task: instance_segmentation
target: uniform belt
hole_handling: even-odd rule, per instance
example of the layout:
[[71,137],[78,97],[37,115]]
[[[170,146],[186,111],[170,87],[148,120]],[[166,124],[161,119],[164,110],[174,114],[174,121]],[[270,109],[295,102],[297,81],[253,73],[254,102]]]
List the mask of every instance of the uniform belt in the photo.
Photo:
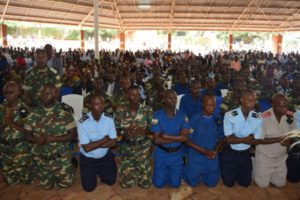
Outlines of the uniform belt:
[[7,141],[3,140],[1,142],[2,144],[10,146],[14,146],[20,143],[20,142],[24,142],[26,140],[23,138],[19,138],[21,139],[15,139]]
[[176,147],[172,147],[168,148],[158,144],[156,145],[162,150],[169,153],[174,153],[180,150],[182,146],[182,143],[180,146]]
[[240,154],[249,153],[250,152],[250,148],[245,150],[235,150],[231,148],[230,149],[231,151],[235,153]]

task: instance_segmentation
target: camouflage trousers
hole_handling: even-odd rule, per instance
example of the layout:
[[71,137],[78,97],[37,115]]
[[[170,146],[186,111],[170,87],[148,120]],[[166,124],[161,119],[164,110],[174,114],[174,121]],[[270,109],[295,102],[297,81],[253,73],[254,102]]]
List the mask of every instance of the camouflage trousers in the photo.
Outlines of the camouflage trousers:
[[37,166],[37,176],[39,184],[39,186],[43,188],[44,189],[50,189],[54,187],[56,185],[61,188],[66,188],[71,187],[75,179],[75,175],[71,160],[71,155],[70,151],[67,151],[60,155],[61,156],[49,155],[37,154],[35,158]]
[[130,144],[126,143],[120,146],[120,152],[124,155],[121,157],[121,161],[119,171],[119,179],[121,187],[125,188],[129,188],[135,186],[135,180],[137,180],[138,186],[142,188],[148,188],[152,185],[151,172],[152,174],[151,161],[151,150],[152,144],[151,139],[145,139],[135,144]]
[[19,182],[29,184],[33,179],[33,163],[32,155],[33,154],[25,152],[27,153],[11,154],[3,154],[2,161],[3,166],[2,171],[4,179],[5,182],[9,185],[13,185],[19,183]]

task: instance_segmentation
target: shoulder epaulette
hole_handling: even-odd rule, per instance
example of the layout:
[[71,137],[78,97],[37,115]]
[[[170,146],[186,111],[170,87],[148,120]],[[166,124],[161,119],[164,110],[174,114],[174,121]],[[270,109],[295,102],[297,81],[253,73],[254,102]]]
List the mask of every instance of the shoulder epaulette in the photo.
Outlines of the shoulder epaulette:
[[273,114],[269,111],[263,113],[259,116],[262,118],[267,118],[271,116]]
[[57,70],[52,67],[49,68],[49,69],[56,74],[58,73]]
[[81,123],[82,123],[88,119],[90,117],[88,115],[84,115],[79,121]]
[[258,114],[254,112],[252,114],[253,119],[254,118],[258,118]]
[[294,114],[295,113],[289,110],[286,112],[286,115],[293,116]]
[[231,114],[233,116],[237,116],[238,114],[238,112],[236,111],[232,111]]
[[105,116],[111,118],[112,118],[114,117],[110,114],[104,113]]

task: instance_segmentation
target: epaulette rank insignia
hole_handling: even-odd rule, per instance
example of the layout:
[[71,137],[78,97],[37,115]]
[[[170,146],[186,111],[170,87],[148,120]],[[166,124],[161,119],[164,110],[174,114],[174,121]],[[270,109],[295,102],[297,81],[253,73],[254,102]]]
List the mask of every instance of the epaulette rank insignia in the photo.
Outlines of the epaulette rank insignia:
[[222,123],[223,122],[219,119],[215,119],[215,121],[216,125],[220,126]]
[[238,114],[238,112],[236,111],[232,111],[231,114],[233,116],[237,116]]
[[269,111],[267,112],[265,112],[260,115],[261,118],[267,118],[271,116],[273,114]]
[[85,115],[78,121],[81,123],[82,123],[88,119],[90,117],[86,115]]
[[254,118],[258,118],[258,114],[256,113],[252,113],[252,117]]

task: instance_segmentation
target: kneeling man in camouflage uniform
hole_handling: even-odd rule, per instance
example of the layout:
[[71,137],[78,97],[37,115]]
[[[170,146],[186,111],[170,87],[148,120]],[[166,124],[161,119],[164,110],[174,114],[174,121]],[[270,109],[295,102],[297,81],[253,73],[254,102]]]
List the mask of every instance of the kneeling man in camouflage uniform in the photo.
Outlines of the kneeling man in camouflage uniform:
[[34,156],[37,166],[37,176],[40,186],[45,189],[51,189],[55,184],[61,188],[66,188],[71,186],[74,181],[74,170],[71,161],[71,151],[68,143],[76,138],[76,124],[71,114],[63,109],[61,105],[57,100],[58,95],[58,91],[54,85],[47,84],[43,88],[40,95],[40,98],[42,105],[33,110],[28,117],[25,124],[26,133],[25,136],[28,141],[34,144]]

